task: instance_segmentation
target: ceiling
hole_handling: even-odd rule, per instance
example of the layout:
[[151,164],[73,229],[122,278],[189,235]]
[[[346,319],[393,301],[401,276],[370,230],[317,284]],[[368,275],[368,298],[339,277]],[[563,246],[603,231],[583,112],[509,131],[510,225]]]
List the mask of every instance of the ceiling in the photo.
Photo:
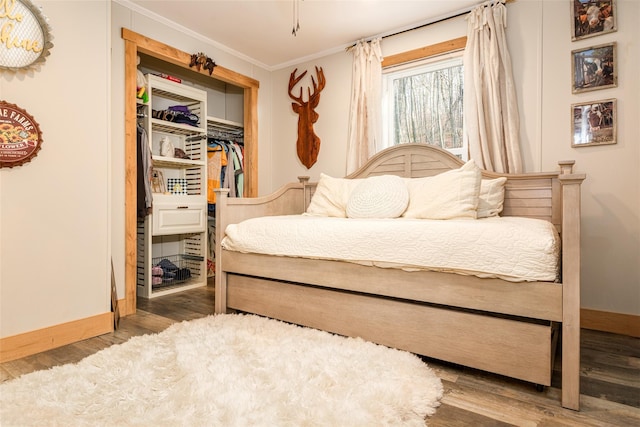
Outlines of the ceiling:
[[178,25],[182,31],[206,38],[210,43],[267,69],[274,70],[341,50],[360,39],[386,35],[411,28],[467,10],[481,1],[477,0],[298,0],[299,20],[300,29],[294,37],[293,33],[295,0],[181,0],[120,0],[118,1],[139,12],[173,26]]

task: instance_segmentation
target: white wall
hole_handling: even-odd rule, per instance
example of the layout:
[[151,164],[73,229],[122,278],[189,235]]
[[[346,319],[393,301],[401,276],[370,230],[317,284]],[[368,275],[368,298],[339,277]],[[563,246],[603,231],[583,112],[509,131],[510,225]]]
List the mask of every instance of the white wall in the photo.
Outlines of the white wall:
[[258,109],[259,123],[259,192],[267,194],[271,174],[270,119],[270,73],[220,49],[212,42],[165,22],[159,22],[111,1],[97,0],[87,2],[51,0],[40,0],[40,5],[52,28],[54,48],[41,70],[16,75],[5,73],[0,76],[0,98],[26,109],[38,122],[43,133],[44,142],[38,155],[29,164],[0,171],[0,337],[6,337],[93,316],[110,311],[110,263],[113,256],[119,299],[124,297],[124,45],[120,28],[125,27],[187,52],[205,52],[220,65],[260,81]]
[[311,176],[312,180],[317,180],[320,172],[335,176],[344,176],[346,167],[346,146],[348,122],[348,110],[351,86],[351,54],[340,53],[319,59],[311,63],[300,64],[297,68],[296,77],[307,69],[307,74],[294,89],[294,95],[299,96],[299,88],[303,87],[303,100],[308,100],[307,87],[312,87],[310,75],[317,81],[315,66],[322,68],[326,81],[326,86],[320,94],[320,102],[315,110],[320,116],[314,127],[315,133],[321,140],[319,153],[316,164],[309,170],[298,160],[296,148],[298,115],[292,110],[292,100],[288,94],[289,78],[295,67],[273,71],[274,84],[272,109],[273,121],[273,166],[272,191],[291,181],[296,181],[298,176]]
[[[606,311],[640,315],[640,307],[640,151],[635,129],[640,117],[639,68],[640,2],[632,0],[618,0],[618,32],[571,43],[570,26],[570,3],[566,1],[534,0],[519,0],[508,5],[508,40],[516,83],[521,120],[520,136],[525,171],[557,171],[557,161],[568,159],[576,159],[576,169],[588,173],[583,188],[583,222],[582,307]],[[322,141],[317,163],[308,171],[297,159],[295,149],[297,116],[292,112],[287,92],[288,78],[294,67],[277,71],[273,73],[273,130],[273,189],[295,180],[298,175],[309,175],[315,181],[321,172],[336,176],[345,175],[349,98],[351,75],[351,54],[339,53],[299,65],[297,69],[312,72],[314,66],[323,66],[327,82],[316,111],[321,115],[314,129]],[[619,87],[576,95],[571,95],[570,50],[611,41],[618,41]],[[618,144],[610,146],[571,148],[570,107],[572,103],[612,97],[618,98]],[[466,20],[458,18],[385,39],[382,43],[383,55],[395,54],[466,35]]]
[[108,51],[110,26],[108,1],[81,2],[41,0],[39,4],[51,24],[54,45],[48,58],[39,71],[11,75],[7,73],[0,75],[0,98],[23,108],[39,123],[43,136],[43,145],[36,157],[24,165],[0,171],[0,336],[4,337],[92,316],[110,311],[109,182],[110,177],[109,122],[109,94],[110,68]]
[[[273,138],[275,151],[273,189],[292,181],[299,175],[309,175],[313,179],[318,179],[320,172],[335,176],[343,176],[346,172],[346,160],[352,64],[352,53],[342,52],[273,72],[274,91],[273,100],[274,123],[279,123],[274,128]],[[306,70],[313,74],[315,66],[323,67],[327,84],[321,95],[320,103],[316,110],[321,116],[313,128],[322,141],[317,163],[309,170],[297,159],[295,148],[297,133],[297,116],[292,110],[288,90],[289,77],[294,68],[298,69],[297,75]],[[531,83],[536,80],[541,68],[540,61],[536,58],[538,45],[525,43],[513,52],[514,72],[518,77],[519,104],[523,117],[536,117],[520,127],[523,146],[523,161],[527,170],[540,170],[539,146],[534,142],[539,140],[539,131],[531,123],[539,122],[539,86]],[[386,38],[381,43],[383,56],[388,56],[460,37],[466,35],[466,21],[463,16],[423,28]],[[523,23],[509,26],[510,37],[520,40],[529,33],[542,33],[531,21],[523,18]],[[522,5],[528,10],[509,11],[509,17],[527,16],[532,12],[530,3]],[[305,87],[311,84],[307,77],[299,84]],[[539,34],[534,39],[540,40]]]
[[[559,158],[575,159],[577,168],[588,173],[583,188],[582,264],[583,282],[582,307],[623,313],[640,314],[640,146],[637,129],[640,120],[640,2],[633,0],[618,0],[618,31],[574,42],[570,42],[570,30],[562,25],[570,20],[568,9],[563,2],[544,2],[542,9],[545,26],[542,48],[544,54],[542,108],[542,166],[548,168]],[[571,104],[616,97],[618,112],[618,143],[613,145],[570,148],[571,135],[569,113]],[[570,52],[575,49],[607,43],[617,41],[618,65],[618,87],[571,95]]]

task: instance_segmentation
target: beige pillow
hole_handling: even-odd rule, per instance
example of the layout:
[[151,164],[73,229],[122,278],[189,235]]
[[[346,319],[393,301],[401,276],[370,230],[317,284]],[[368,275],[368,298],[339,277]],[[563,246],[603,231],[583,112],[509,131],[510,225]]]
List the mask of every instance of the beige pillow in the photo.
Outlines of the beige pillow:
[[481,171],[472,159],[460,168],[452,170],[430,177],[410,179],[406,180],[410,198],[408,207],[403,216],[409,218],[432,219],[475,219],[480,189],[481,177]]
[[361,179],[334,178],[325,174],[321,173],[317,186],[306,212],[310,215],[346,218],[346,208],[348,200],[352,190],[363,180]]
[[348,218],[397,218],[404,212],[407,207],[409,200],[409,194],[403,178],[392,175],[383,175],[381,176],[375,176],[364,179],[354,188],[349,197],[346,209],[346,213]]
[[477,218],[482,218],[498,216],[503,209],[504,197],[504,186],[507,180],[506,176],[494,179],[485,179],[481,180],[479,199],[477,210]]

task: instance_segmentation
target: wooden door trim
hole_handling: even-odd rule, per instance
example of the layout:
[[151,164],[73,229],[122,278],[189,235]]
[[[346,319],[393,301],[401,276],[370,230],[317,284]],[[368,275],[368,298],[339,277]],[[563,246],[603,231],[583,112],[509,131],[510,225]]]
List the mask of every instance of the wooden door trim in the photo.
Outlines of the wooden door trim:
[[387,56],[383,59],[382,67],[389,67],[426,58],[465,49],[467,38],[468,37],[464,36],[462,37],[423,47],[393,55]]
[[135,44],[139,52],[167,62],[218,80],[244,88],[259,88],[259,81],[228,69],[217,64],[210,76],[206,69],[197,70],[188,66],[191,59],[191,54],[177,49],[155,40],[149,38],[125,28],[122,28],[122,38]]
[[219,81],[241,87],[244,92],[244,141],[245,145],[244,160],[244,197],[256,197],[258,193],[257,178],[258,150],[257,132],[258,128],[257,113],[259,81],[218,65],[214,69],[211,75],[204,68],[199,71],[189,67],[191,54],[180,50],[132,31],[123,27],[121,35],[125,42],[125,213],[125,297],[121,307],[123,316],[135,313],[136,309],[137,243],[137,187],[137,169],[136,98],[136,86],[137,54],[141,53],[204,75]]

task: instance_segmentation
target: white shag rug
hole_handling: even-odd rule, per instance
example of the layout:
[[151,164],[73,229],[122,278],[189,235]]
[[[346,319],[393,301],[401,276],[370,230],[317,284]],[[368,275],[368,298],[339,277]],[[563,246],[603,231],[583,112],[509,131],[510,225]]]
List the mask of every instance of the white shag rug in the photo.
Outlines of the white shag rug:
[[410,353],[388,348],[358,339],[348,338],[257,316],[228,314],[213,316],[173,325],[161,333],[134,337],[125,343],[109,347],[76,363],[31,373],[0,385],[0,423],[3,427],[24,426],[226,426],[424,426],[426,417],[434,413],[444,392],[441,381],[421,359]]

